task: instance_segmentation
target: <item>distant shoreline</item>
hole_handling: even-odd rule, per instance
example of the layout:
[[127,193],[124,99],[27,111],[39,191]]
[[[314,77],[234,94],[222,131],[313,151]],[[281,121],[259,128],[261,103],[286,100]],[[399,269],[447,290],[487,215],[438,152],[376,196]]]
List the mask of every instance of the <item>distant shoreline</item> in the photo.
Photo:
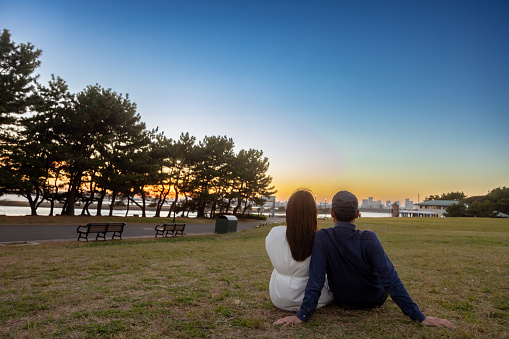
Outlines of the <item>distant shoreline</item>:
[[[9,206],[30,207],[28,201],[24,201],[2,200],[0,196],[0,206]],[[378,208],[362,208],[358,208],[360,212],[387,213],[390,214],[390,210],[386,209]],[[127,206],[115,206],[113,210],[118,210],[123,211],[127,210]],[[129,206],[129,210],[141,210],[136,204],[132,204]],[[51,208],[51,204],[48,202],[43,202],[39,207]],[[54,204],[54,209],[61,209],[63,206],[63,204],[59,202]],[[145,209],[147,211],[156,211],[156,207],[147,205]],[[103,212],[109,210],[110,206],[109,204],[103,204],[102,208]],[[76,210],[79,210],[83,208],[83,205],[75,205]],[[91,209],[96,209],[97,204],[92,204],[88,207]],[[169,210],[169,206],[163,206],[162,212]]]
[[[19,201],[3,200],[2,201],[0,197],[0,206],[11,206],[26,207],[30,207],[28,201]],[[48,202],[43,202],[38,206],[41,207],[51,208],[51,204]],[[129,206],[129,210],[142,210],[135,204]],[[63,207],[62,203],[59,202],[54,204],[54,209],[59,209]],[[115,206],[114,209],[117,210],[127,210],[127,206]],[[146,206],[145,210],[150,211],[148,210],[155,211],[157,208],[153,206]],[[109,210],[110,206],[109,204],[103,204],[102,210]],[[95,204],[90,204],[89,208],[94,209],[98,206]],[[83,205],[76,204],[75,207],[77,209],[82,209]],[[165,206],[168,207],[170,206]],[[164,211],[164,206],[163,209]]]
[[362,208],[362,207],[358,209],[360,210],[358,211],[363,212],[367,212],[384,213],[389,213],[390,211],[389,209],[375,208]]

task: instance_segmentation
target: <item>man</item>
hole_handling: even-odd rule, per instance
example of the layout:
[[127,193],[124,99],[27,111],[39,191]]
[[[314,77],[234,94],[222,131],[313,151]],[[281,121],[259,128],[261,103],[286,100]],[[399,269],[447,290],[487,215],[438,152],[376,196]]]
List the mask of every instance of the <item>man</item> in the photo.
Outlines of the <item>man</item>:
[[340,191],[334,196],[332,203],[331,214],[335,222],[334,227],[320,230],[316,233],[313,246],[308,281],[303,302],[296,316],[290,316],[277,320],[274,324],[297,324],[308,320],[311,315],[315,312],[318,299],[327,275],[329,286],[334,297],[335,304],[346,309],[368,309],[382,306],[389,295],[407,316],[423,325],[453,327],[448,320],[432,317],[426,317],[410,297],[391,262],[385,252],[375,232],[355,230],[355,220],[359,217],[358,202],[356,196],[347,191]]

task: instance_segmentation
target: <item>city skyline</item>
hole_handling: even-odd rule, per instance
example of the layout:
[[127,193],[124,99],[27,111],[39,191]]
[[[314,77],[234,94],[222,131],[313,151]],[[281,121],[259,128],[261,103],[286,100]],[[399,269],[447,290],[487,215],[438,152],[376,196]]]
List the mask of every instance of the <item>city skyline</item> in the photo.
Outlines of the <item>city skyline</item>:
[[89,1],[85,2],[6,0],[0,3],[0,29],[8,29],[15,43],[30,42],[42,51],[39,83],[46,85],[52,74],[64,78],[73,94],[95,84],[129,95],[148,128],[157,128],[175,140],[185,131],[201,140],[206,135],[225,135],[235,140],[236,150],[253,148],[263,151],[270,161],[269,173],[277,190],[277,200],[284,201],[298,188],[310,189],[319,201],[330,200],[338,190],[349,190],[361,200],[371,196],[384,201],[422,200],[427,196],[460,190],[469,196],[485,195],[492,189],[509,185],[509,111],[509,1],[431,1],[421,2],[391,1],[342,2],[334,1],[304,2],[282,1],[151,1],[139,2]]
[[[402,200],[387,200],[383,201],[382,199],[377,199],[376,201],[374,197],[370,197],[366,198],[358,198],[359,206],[360,207],[368,208],[373,207],[377,208],[379,205],[385,208],[397,202],[401,207],[409,208],[413,207],[416,203],[420,203],[426,201],[425,199],[418,201],[414,201],[409,198],[405,198],[403,203]],[[317,199],[316,202],[317,206],[321,206],[326,205],[330,207],[332,198],[329,199],[325,198],[321,201]],[[276,204],[286,204],[289,200],[279,200],[275,199]],[[266,205],[274,201],[271,196],[271,199],[267,200]]]

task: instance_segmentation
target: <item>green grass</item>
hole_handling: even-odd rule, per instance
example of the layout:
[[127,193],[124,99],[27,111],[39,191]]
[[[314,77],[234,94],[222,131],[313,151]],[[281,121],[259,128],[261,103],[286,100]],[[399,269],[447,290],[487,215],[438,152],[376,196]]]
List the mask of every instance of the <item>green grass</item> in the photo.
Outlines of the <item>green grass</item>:
[[[381,337],[398,338],[405,337],[422,338],[449,337],[454,338],[509,337],[509,258],[509,221],[500,219],[360,218],[357,227],[376,231],[385,249],[410,293],[425,314],[446,318],[456,325],[456,329],[428,328],[408,320],[390,299],[381,309],[366,311],[345,311],[331,305],[319,310],[305,325],[282,328],[271,325],[279,318],[293,313],[281,311],[272,306],[268,293],[268,285],[272,268],[264,247],[264,239],[271,229],[267,226],[233,234],[165,239],[134,239],[118,241],[80,243],[76,242],[47,242],[34,246],[0,246],[0,338],[187,338],[191,337],[328,338],[336,337],[373,338]],[[320,221],[321,227],[333,225],[330,221]]]

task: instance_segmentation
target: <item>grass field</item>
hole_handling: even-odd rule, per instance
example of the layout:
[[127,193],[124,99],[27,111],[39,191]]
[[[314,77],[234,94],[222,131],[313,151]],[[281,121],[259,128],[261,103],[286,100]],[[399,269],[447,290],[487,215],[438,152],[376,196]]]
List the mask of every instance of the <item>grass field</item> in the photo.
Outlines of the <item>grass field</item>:
[[[268,285],[272,268],[264,247],[264,240],[271,228],[267,226],[232,234],[166,239],[147,239],[81,243],[75,242],[47,242],[32,246],[0,246],[0,338],[96,338],[160,338],[191,337],[328,338],[343,337],[364,338],[389,337],[432,338],[439,337],[462,338],[484,338],[509,337],[509,220],[472,218],[360,218],[357,228],[375,230],[411,295],[425,314],[445,318],[456,324],[456,329],[428,328],[407,319],[390,298],[381,309],[366,311],[346,311],[331,305],[317,311],[307,324],[282,328],[271,324],[280,317],[292,314],[273,308],[268,293]],[[320,221],[320,227],[333,226],[330,221]]]

